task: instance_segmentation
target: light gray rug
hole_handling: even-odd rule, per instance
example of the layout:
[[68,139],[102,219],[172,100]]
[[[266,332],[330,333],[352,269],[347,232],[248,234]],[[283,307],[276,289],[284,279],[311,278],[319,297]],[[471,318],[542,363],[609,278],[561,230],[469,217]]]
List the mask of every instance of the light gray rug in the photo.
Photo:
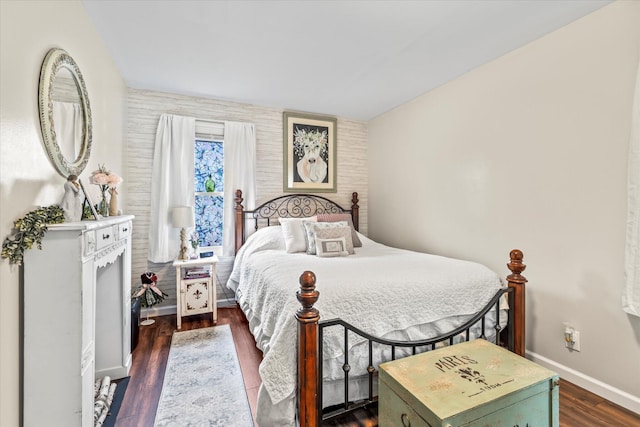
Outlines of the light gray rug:
[[253,426],[252,417],[229,324],[220,326],[173,333],[172,341],[161,396],[156,414],[155,427],[199,427],[214,426],[237,427]]

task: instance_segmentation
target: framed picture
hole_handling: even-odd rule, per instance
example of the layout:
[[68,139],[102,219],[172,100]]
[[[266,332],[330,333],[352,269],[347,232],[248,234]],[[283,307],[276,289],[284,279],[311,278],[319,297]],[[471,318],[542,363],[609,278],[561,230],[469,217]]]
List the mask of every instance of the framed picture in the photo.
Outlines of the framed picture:
[[283,119],[284,151],[283,161],[284,167],[284,192],[337,192],[337,171],[336,154],[337,122],[336,118],[299,113],[284,112]]
[[90,211],[93,216],[93,217],[96,221],[102,217],[98,214],[95,206],[91,199],[89,194],[86,190],[81,180],[79,179],[78,179],[81,189],[84,195],[85,199],[83,203],[83,212],[82,219],[91,219],[87,217],[89,216],[87,215],[89,214],[85,215],[85,204],[88,204]]

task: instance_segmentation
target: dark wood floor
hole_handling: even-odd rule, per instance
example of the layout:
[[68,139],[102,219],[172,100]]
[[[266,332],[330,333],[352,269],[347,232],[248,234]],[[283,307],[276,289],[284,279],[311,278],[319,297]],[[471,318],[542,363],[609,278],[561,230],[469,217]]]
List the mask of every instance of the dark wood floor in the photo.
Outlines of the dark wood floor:
[[[157,322],[149,326],[141,326],[139,343],[133,354],[131,377],[116,423],[116,427],[153,427],[157,407],[162,387],[172,334],[176,329],[176,316],[164,316],[155,318]],[[562,381],[560,388],[560,427],[640,427],[640,416],[566,381]],[[263,354],[256,347],[243,314],[237,307],[218,309],[218,324],[230,324],[243,375],[249,401],[254,418],[260,377],[257,370]],[[193,316],[183,318],[182,330],[187,330],[212,326],[211,316]],[[356,427],[376,425],[375,419],[346,420],[341,425]]]

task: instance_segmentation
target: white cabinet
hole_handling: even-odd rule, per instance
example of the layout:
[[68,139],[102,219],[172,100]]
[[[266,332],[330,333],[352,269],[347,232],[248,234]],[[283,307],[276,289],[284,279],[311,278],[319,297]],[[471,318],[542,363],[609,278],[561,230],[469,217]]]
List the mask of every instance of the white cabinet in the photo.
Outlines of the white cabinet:
[[173,265],[176,269],[177,324],[177,329],[181,329],[182,317],[192,315],[206,313],[212,313],[214,325],[217,321],[216,280],[216,265],[218,261],[218,257],[214,255],[210,257],[184,260],[175,260]]
[[35,248],[24,253],[24,364],[23,387],[25,427],[50,425],[55,419],[55,425],[69,427],[80,426],[84,427],[93,426],[93,411],[94,379],[107,375],[114,379],[127,376],[131,365],[130,337],[131,325],[131,233],[133,216],[128,215],[107,218],[99,221],[73,222],[51,225],[43,240],[42,251]]

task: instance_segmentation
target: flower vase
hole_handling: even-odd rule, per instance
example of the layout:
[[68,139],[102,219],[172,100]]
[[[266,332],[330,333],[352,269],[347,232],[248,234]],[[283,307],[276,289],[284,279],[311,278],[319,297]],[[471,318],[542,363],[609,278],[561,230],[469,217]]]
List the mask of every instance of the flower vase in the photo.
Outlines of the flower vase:
[[190,250],[188,255],[190,259],[197,259],[198,257],[198,247],[196,246],[191,246]]
[[109,204],[107,201],[106,194],[106,190],[102,192],[102,198],[98,205],[98,214],[104,217],[108,217],[109,215]]

